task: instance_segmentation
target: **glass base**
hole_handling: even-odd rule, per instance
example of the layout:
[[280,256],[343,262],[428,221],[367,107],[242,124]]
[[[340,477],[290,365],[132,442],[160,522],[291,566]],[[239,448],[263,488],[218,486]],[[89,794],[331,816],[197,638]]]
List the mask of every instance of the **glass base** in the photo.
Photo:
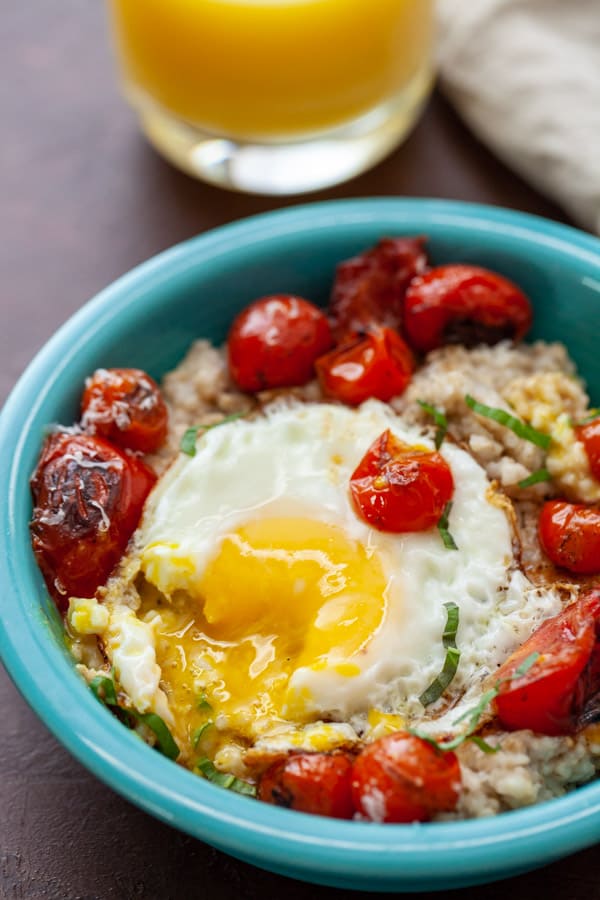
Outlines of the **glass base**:
[[130,100],[138,112],[143,130],[151,143],[169,161],[188,174],[221,187],[248,193],[271,195],[298,194],[317,190],[348,180],[374,165],[393,150],[405,138],[418,117],[432,84],[432,71],[428,64],[399,95],[347,125],[308,137],[266,142],[218,137],[178,119],[135,90],[128,90]]

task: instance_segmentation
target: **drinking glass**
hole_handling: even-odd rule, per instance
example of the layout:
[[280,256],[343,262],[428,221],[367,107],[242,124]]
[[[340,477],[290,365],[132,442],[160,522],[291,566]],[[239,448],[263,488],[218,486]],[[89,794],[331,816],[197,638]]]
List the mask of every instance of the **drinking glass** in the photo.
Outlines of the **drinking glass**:
[[344,181],[376,163],[402,141],[415,121],[432,84],[433,0],[109,0],[126,95],[138,114],[144,133],[161,154],[189,174],[225,187],[263,194],[290,194],[306,192]]

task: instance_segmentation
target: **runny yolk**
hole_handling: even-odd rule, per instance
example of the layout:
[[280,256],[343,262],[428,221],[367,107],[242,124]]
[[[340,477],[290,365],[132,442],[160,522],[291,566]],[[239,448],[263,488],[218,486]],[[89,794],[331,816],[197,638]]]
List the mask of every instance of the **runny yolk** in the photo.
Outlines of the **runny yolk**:
[[356,659],[383,622],[386,607],[387,581],[379,557],[335,526],[308,519],[275,518],[254,521],[227,535],[193,588],[194,596],[161,613],[167,627],[158,630],[158,660],[173,708],[179,707],[179,715],[190,707],[190,697],[204,691],[215,716],[226,714],[228,728],[241,737],[253,738],[277,721],[306,722],[320,718],[316,698],[289,689],[289,677],[302,666],[350,678],[360,672]]

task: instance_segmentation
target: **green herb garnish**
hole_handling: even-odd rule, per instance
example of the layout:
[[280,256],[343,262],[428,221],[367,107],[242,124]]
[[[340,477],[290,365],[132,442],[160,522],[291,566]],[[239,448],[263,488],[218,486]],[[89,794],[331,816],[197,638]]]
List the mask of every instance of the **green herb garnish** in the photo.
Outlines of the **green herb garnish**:
[[494,746],[490,744],[483,738],[479,735],[475,734],[472,734],[468,736],[469,741],[473,743],[483,752],[487,754],[496,753],[500,749],[499,745]]
[[200,774],[207,780],[214,784],[243,795],[252,796],[256,796],[256,790],[255,786],[234,776],[233,774],[220,772],[207,757],[200,757],[197,762],[195,767],[196,771]]
[[448,424],[446,416],[439,410],[432,405],[422,400],[417,400],[417,403],[428,413],[432,416],[437,427],[435,435],[435,447],[439,450],[447,432]]
[[192,426],[185,431],[181,440],[180,447],[181,451],[192,457],[196,456],[196,443],[199,431],[203,434],[207,431],[225,424],[245,416],[247,412],[238,412],[225,417],[221,421],[211,424]]
[[89,687],[97,700],[106,705],[111,706],[117,706],[118,702],[114,682],[110,678],[98,675],[89,683]]
[[478,703],[472,710],[469,710],[456,719],[453,724],[457,724],[465,719],[469,718],[469,727],[466,732],[450,740],[438,742],[430,736],[419,732],[418,730],[410,730],[411,733],[425,740],[437,749],[444,752],[454,750],[467,740],[472,740],[475,736],[477,745],[485,752],[496,752],[498,748],[490,745],[482,738],[474,733],[479,723],[480,717],[488,705],[498,695],[498,687],[496,686],[483,694]]
[[444,546],[450,550],[458,550],[458,547],[453,537],[448,529],[448,523],[449,517],[452,507],[452,503],[450,500],[446,505],[440,518],[437,524]]
[[479,415],[489,418],[504,426],[509,428],[517,436],[526,440],[547,451],[552,439],[550,435],[544,434],[521,420],[502,409],[491,407],[480,403],[469,395],[465,395],[465,401],[470,408]]
[[537,661],[541,654],[537,651],[533,651],[514,672],[510,679],[505,679],[511,681],[527,673]]
[[191,740],[192,740],[192,745],[195,751],[197,748],[199,743],[206,731],[210,729],[214,724],[212,720],[209,720],[194,730]]
[[156,749],[163,755],[172,760],[177,759],[180,753],[178,746],[174,740],[168,727],[162,718],[157,714],[153,712],[142,714],[132,709],[125,709],[126,713],[132,716],[134,720],[141,722],[153,732],[156,738]]
[[552,477],[547,468],[543,467],[532,473],[526,478],[518,482],[518,487],[525,488],[544,482],[551,481]]
[[212,707],[207,698],[205,693],[202,693],[199,698],[197,702],[197,709],[202,711],[206,711],[208,712],[212,711]]
[[444,603],[447,613],[446,624],[442,639],[446,654],[444,665],[440,673],[423,693],[419,697],[420,702],[426,707],[440,698],[455,676],[458,667],[460,656],[455,640],[459,622],[459,607],[453,602]]
[[460,715],[452,724],[456,725],[463,721],[468,720],[470,730],[476,727],[479,723],[481,716],[489,704],[499,694],[499,683],[487,690],[480,698],[476,706]]
[[188,428],[184,433],[180,445],[180,450],[188,455],[192,457],[196,455],[196,442],[199,426]]
[[588,424],[596,419],[600,417],[600,408],[594,408],[581,420],[577,422],[572,422],[570,423],[573,428],[581,426]]
[[456,725],[463,721],[468,720],[469,724],[466,732],[450,740],[438,742],[433,738],[414,729],[409,729],[410,733],[426,741],[440,751],[449,751],[455,749],[467,740],[473,741],[483,752],[490,753],[498,752],[499,747],[494,747],[486,742],[481,736],[475,734],[481,717],[486,708],[499,694],[501,685],[507,681],[511,681],[525,674],[533,666],[540,656],[539,652],[535,651],[530,654],[516,670],[511,677],[499,680],[496,685],[483,694],[476,706],[462,714],[452,723]]
[[154,733],[156,740],[156,749],[170,759],[175,760],[179,755],[180,751],[168,727],[162,718],[157,714],[152,712],[143,714],[132,708],[119,704],[114,681],[108,677],[97,676],[90,682],[89,686],[97,700],[115,711],[132,728],[131,721],[142,723]]

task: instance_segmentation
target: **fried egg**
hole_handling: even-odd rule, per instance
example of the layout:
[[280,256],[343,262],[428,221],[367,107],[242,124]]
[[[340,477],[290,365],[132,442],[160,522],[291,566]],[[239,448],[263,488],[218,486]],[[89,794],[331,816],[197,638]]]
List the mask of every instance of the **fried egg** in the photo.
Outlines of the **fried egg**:
[[[151,707],[147,691],[166,694],[179,743],[188,749],[200,741],[216,754],[234,746],[328,748],[409,724],[441,735],[476,700],[485,680],[543,619],[561,609],[558,594],[534,588],[519,570],[513,554],[513,534],[505,508],[483,470],[465,450],[447,440],[439,450],[452,470],[455,487],[449,527],[458,549],[447,550],[436,527],[421,533],[393,534],[376,531],[359,517],[348,492],[351,474],[373,441],[387,428],[407,445],[434,450],[430,436],[406,424],[385,405],[372,400],[356,410],[327,404],[283,404],[270,408],[258,420],[229,422],[199,435],[194,457],[181,453],[150,495],[133,553],[141,604],[136,615],[146,632],[146,644],[161,671],[160,688],[147,652],[143,666],[136,663],[134,641],[119,643],[115,606],[103,628],[116,648],[117,675]],[[460,664],[444,699],[425,708],[419,698],[445,665],[443,636],[448,602],[458,605]]]

